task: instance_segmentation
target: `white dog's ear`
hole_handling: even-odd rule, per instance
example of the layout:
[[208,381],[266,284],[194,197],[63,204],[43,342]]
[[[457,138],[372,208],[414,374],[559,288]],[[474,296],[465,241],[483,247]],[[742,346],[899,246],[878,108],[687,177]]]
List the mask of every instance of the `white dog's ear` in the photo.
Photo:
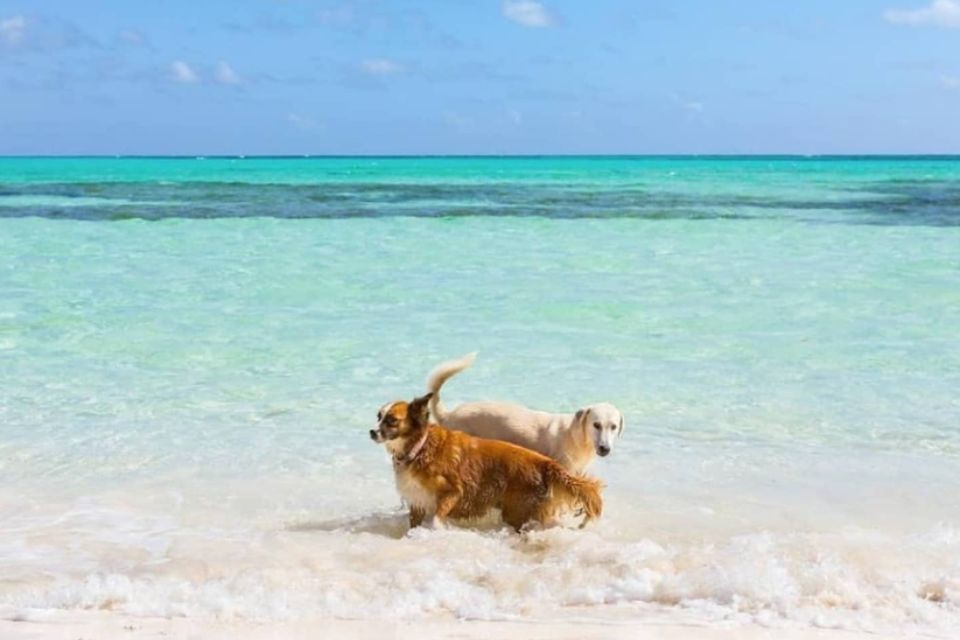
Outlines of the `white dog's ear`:
[[583,425],[586,418],[587,413],[589,412],[589,408],[581,408],[576,411],[574,417],[574,421],[578,424]]
[[622,436],[622,434],[624,427],[624,418],[622,414],[620,416],[620,420],[619,424],[618,433],[617,432],[618,437]]

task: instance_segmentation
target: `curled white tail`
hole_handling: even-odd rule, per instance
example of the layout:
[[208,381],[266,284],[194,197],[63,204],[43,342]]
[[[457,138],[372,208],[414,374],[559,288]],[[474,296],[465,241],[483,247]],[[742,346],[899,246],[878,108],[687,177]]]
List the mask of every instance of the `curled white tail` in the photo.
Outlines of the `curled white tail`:
[[444,383],[451,377],[471,366],[476,358],[477,352],[473,352],[458,359],[443,362],[433,369],[430,373],[427,380],[427,391],[433,394],[429,404],[430,411],[436,422],[443,424],[445,411],[440,401],[440,396],[439,392]]

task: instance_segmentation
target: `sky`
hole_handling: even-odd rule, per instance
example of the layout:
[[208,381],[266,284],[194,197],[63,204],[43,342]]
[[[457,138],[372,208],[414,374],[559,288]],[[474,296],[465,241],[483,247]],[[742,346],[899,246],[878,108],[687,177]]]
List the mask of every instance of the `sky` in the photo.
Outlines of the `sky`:
[[153,0],[0,0],[0,154],[361,154],[960,153],[960,0],[668,0]]

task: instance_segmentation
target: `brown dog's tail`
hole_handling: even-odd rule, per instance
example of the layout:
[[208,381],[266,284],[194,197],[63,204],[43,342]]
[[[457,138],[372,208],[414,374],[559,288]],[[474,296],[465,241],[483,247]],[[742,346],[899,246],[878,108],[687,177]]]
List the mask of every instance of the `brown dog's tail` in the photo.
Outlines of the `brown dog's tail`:
[[581,528],[592,520],[599,518],[602,513],[603,503],[600,492],[603,486],[600,480],[586,476],[575,476],[569,473],[558,464],[554,463],[548,466],[547,475],[548,480],[555,491],[566,499],[567,506],[583,509],[584,518],[581,524]]

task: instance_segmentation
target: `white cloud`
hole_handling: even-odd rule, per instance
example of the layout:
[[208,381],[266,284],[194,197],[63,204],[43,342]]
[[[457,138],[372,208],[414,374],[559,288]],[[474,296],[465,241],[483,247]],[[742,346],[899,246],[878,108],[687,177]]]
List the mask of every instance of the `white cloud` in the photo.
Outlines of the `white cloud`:
[[226,61],[220,61],[212,70],[206,65],[202,65],[198,68],[180,60],[176,60],[170,66],[170,79],[176,83],[185,84],[200,84],[241,85],[245,81]]
[[185,62],[178,60],[171,63],[171,77],[175,82],[187,84],[194,84],[199,82],[199,77],[195,71]]
[[147,45],[147,39],[143,33],[135,29],[124,29],[119,32],[119,39],[127,44],[138,46],[143,46]]
[[97,41],[84,33],[71,23],[62,19],[46,17],[26,17],[22,14],[8,17],[0,17],[0,48],[31,52],[57,51],[70,48],[99,46]]
[[9,47],[15,47],[23,41],[27,23],[26,19],[21,14],[10,18],[0,19],[0,42]]
[[292,112],[288,113],[286,118],[287,122],[296,128],[303,130],[314,130],[318,128],[317,122],[311,118]]
[[404,71],[404,67],[395,61],[383,58],[364,60],[361,64],[361,69],[366,73],[374,75],[388,75],[400,73]]
[[944,75],[940,77],[943,88],[953,90],[960,89],[960,77],[954,76]]
[[918,26],[928,25],[949,28],[960,28],[960,0],[932,0],[929,6],[912,10],[892,9],[885,11],[883,15],[884,19],[891,23]]
[[226,85],[238,85],[242,82],[241,78],[228,63],[222,61],[218,63],[215,75],[215,78],[218,83]]
[[556,24],[556,19],[541,3],[535,0],[504,0],[502,7],[502,12],[505,17],[514,22],[523,26],[533,28],[543,28],[552,26]]
[[702,114],[705,110],[705,106],[703,102],[677,93],[672,94],[673,101],[678,109],[687,113],[689,117],[696,117],[697,114]]
[[326,25],[334,25],[341,26],[349,24],[355,21],[356,17],[352,6],[345,4],[337,7],[326,9],[322,9],[317,12],[317,18],[320,23]]

